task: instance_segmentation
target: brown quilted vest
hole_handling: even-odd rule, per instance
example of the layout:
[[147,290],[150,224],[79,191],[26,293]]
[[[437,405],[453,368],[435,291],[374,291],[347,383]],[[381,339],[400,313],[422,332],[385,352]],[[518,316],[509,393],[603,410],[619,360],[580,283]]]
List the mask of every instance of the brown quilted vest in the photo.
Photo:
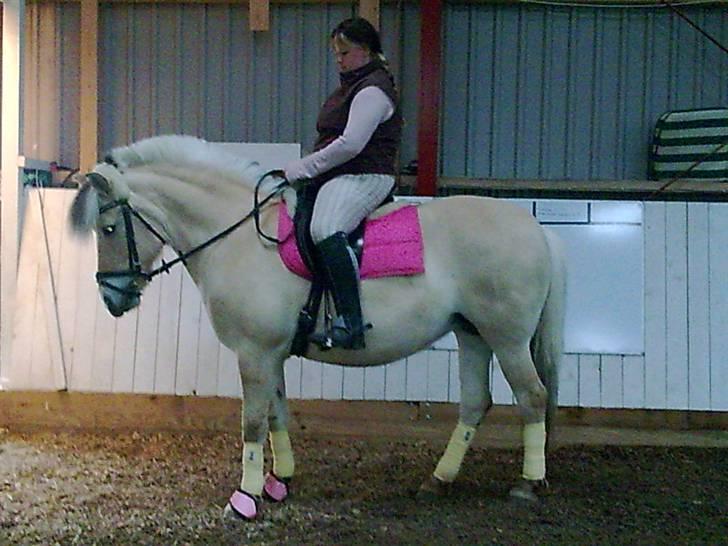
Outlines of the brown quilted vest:
[[392,117],[379,125],[362,151],[352,159],[322,174],[318,179],[325,181],[342,174],[395,174],[395,164],[402,133],[402,119],[397,92],[390,76],[379,60],[375,60],[357,69],[341,74],[341,85],[331,94],[322,107],[317,122],[317,130],[319,135],[314,147],[314,151],[320,150],[343,134],[348,119],[351,103],[357,92],[366,87],[375,86],[381,89],[391,100],[395,108]]

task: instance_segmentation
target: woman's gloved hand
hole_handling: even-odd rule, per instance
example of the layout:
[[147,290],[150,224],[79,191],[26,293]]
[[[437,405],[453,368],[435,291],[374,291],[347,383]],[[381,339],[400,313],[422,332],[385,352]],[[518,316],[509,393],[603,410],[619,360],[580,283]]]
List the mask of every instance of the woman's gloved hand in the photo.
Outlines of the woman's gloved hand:
[[288,182],[292,182],[303,179],[308,177],[306,174],[306,167],[303,159],[298,159],[288,163],[284,168],[283,173],[284,171],[285,178]]

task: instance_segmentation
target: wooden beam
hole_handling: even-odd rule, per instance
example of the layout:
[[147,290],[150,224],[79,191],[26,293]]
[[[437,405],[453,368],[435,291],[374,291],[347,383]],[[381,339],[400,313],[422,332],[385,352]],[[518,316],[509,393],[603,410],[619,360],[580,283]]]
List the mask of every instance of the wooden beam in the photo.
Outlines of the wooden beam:
[[249,8],[250,18],[250,31],[268,31],[270,27],[269,0],[250,0]]
[[19,167],[19,155],[22,148],[22,122],[23,118],[21,109],[23,62],[23,56],[25,5],[24,0],[4,0],[2,10],[2,96],[1,115],[2,123],[1,140],[2,144],[0,194],[0,376],[9,369],[11,364],[20,234],[19,230],[21,211],[22,184]]
[[[243,5],[248,4],[250,0],[102,0],[106,4],[210,4]],[[665,10],[670,9],[660,0],[580,0],[577,4],[585,6],[640,6],[646,8],[651,7]],[[299,4],[303,5],[310,4],[332,4],[351,5],[351,0],[270,0],[276,4]],[[522,0],[458,0],[458,3],[467,4],[500,5],[498,4],[509,5],[527,3]],[[28,0],[26,4],[51,3],[77,3],[82,0]],[[700,5],[703,7],[727,5],[728,0],[708,0]],[[388,4],[398,4],[403,1],[408,4],[419,4],[424,0],[379,0]],[[554,4],[563,4],[568,7],[575,4],[570,0],[553,0]]]
[[80,27],[80,135],[79,146],[80,150],[79,167],[82,171],[90,170],[97,161],[98,147],[98,0],[81,0]]
[[420,42],[420,75],[418,129],[418,158],[417,195],[434,196],[437,190],[438,160],[439,115],[441,70],[442,12],[443,0],[422,0],[420,9],[421,17]]
[[[445,195],[464,193],[503,197],[581,199],[608,199],[646,201],[669,201],[728,202],[728,182],[708,181],[677,181],[661,192],[664,181],[638,180],[531,180],[448,177],[439,177],[437,181],[438,194]],[[403,194],[416,193],[417,177],[404,175],[398,178],[398,186]]]
[[359,16],[366,19],[379,31],[380,15],[380,0],[359,0]]

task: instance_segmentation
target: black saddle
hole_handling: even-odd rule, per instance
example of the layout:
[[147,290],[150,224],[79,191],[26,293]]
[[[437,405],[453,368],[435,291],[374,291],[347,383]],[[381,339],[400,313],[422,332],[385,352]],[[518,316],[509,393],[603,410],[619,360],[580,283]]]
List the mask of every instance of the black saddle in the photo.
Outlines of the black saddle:
[[[296,356],[306,356],[309,342],[309,337],[315,329],[322,301],[325,295],[330,289],[325,280],[325,276],[322,271],[320,257],[310,233],[310,228],[315,201],[322,184],[315,180],[304,182],[297,191],[297,200],[296,209],[293,220],[296,243],[302,259],[311,272],[313,277],[309,294],[307,301],[299,314],[297,329],[289,354]],[[364,219],[349,235],[348,241],[355,254],[360,266],[363,254]],[[327,306],[325,328],[330,328],[330,309],[334,306]],[[394,188],[392,191],[379,206],[393,201]]]

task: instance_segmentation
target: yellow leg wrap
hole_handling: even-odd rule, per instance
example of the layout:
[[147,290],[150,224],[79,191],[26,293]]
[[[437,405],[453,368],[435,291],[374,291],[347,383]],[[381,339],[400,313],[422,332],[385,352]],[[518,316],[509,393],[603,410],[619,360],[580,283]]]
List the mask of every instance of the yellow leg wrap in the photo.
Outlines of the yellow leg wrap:
[[475,431],[475,427],[469,426],[459,422],[452,434],[447,447],[434,472],[434,476],[438,479],[444,482],[450,482],[454,481],[458,473],[466,452],[470,445],[474,437]]
[[523,478],[527,480],[541,480],[545,478],[546,471],[545,458],[545,448],[546,434],[544,421],[539,423],[525,424],[523,428],[523,442],[524,448],[523,471]]
[[247,493],[258,496],[261,495],[264,483],[263,469],[264,465],[263,447],[262,443],[245,442],[243,448],[243,476],[241,484],[241,489]]
[[273,454],[273,473],[280,478],[289,478],[293,476],[294,472],[294,461],[292,449],[288,432],[285,429],[280,431],[270,432],[269,436],[271,449]]

